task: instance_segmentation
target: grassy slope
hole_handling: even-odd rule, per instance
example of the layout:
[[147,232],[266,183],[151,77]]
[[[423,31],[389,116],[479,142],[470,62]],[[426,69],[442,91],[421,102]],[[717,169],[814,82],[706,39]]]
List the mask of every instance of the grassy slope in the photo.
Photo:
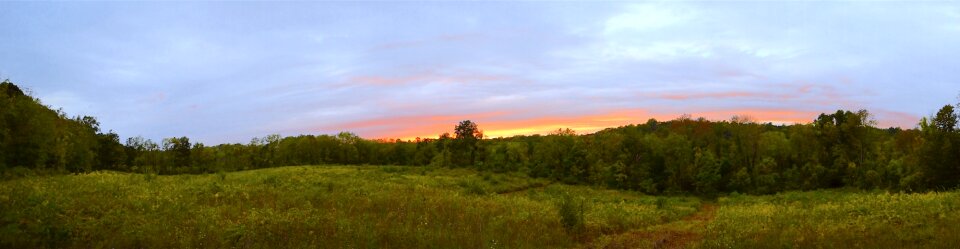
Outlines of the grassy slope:
[[[507,174],[481,174],[468,170],[431,169],[415,167],[360,167],[315,166],[266,169],[223,174],[159,176],[106,172],[78,175],[24,178],[0,183],[0,247],[62,247],[85,248],[108,247],[126,248],[133,247],[239,247],[243,248],[310,247],[346,248],[350,247],[429,248],[546,248],[571,247],[592,237],[679,219],[695,211],[700,202],[695,198],[659,198],[625,192],[549,183],[542,180]],[[585,228],[576,236],[572,236],[561,226],[556,203],[564,194],[586,203]]]
[[[256,170],[223,174],[163,176],[105,172],[88,174],[25,178],[0,182],[0,247],[26,248],[45,247],[90,248],[117,247],[182,248],[186,247],[291,248],[314,247],[337,248],[554,248],[578,247],[609,248],[681,248],[960,248],[960,192],[901,194],[834,191],[792,192],[768,196],[730,196],[703,203],[692,197],[654,197],[628,192],[558,184],[514,174],[491,174],[472,171],[403,167],[302,166]],[[563,197],[585,205],[584,227],[573,234],[562,226],[557,204]]]
[[813,191],[809,192],[790,192],[768,196],[735,196],[719,199],[719,208],[713,221],[709,223],[702,247],[707,248],[880,248],[960,248],[960,192],[906,194],[878,192],[873,193],[838,191]]

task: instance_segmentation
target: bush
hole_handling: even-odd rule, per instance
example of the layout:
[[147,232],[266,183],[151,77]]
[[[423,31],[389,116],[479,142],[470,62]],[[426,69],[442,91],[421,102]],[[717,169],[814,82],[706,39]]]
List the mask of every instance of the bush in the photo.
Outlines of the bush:
[[218,172],[217,170],[217,175],[220,181],[224,181],[226,179],[227,175],[225,171],[221,170],[219,170]]
[[483,185],[479,182],[475,180],[464,180],[459,183],[460,187],[464,188],[464,190],[467,194],[476,195],[485,195],[488,193],[487,192]]
[[576,200],[572,197],[568,195],[563,195],[557,205],[561,223],[568,232],[575,234],[582,232],[585,226],[585,218],[584,220],[585,206],[583,199]]
[[146,182],[150,182],[157,178],[157,174],[152,172],[151,172],[144,173],[144,179]]
[[666,198],[661,197],[657,196],[655,200],[655,205],[657,209],[661,209],[664,208],[666,200]]
[[13,167],[15,168],[8,169],[4,171],[3,172],[3,179],[13,179],[26,177],[35,176],[37,175],[35,171],[25,167]]
[[386,173],[402,173],[406,172],[407,169],[403,167],[399,166],[382,166],[380,170]]

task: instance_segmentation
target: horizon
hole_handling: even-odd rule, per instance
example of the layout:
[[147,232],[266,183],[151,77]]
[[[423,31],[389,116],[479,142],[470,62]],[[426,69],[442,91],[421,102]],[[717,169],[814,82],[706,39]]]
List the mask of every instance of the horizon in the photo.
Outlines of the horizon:
[[581,134],[655,119],[666,122],[685,114],[718,122],[739,114],[752,117],[759,123],[810,123],[821,113],[868,109],[880,127],[912,128],[945,104],[957,104],[960,78],[952,69],[960,60],[960,32],[960,5],[941,2],[789,2],[765,3],[694,2],[612,3],[468,3],[255,3],[156,2],[122,3],[89,2],[71,3],[4,2],[0,4],[0,31],[11,38],[0,40],[0,79],[9,79],[55,109],[62,108],[67,114],[96,116],[104,131],[113,130],[123,138],[139,136],[155,140],[184,136],[207,144],[242,143],[264,135],[335,134],[345,130],[367,139],[431,137],[450,131],[460,120],[473,120],[490,138],[548,133],[566,127]]

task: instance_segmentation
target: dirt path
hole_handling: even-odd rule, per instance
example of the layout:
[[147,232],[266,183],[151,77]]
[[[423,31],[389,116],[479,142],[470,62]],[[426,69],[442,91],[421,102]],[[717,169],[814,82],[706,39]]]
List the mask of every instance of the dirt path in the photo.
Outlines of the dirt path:
[[699,207],[698,211],[679,220],[646,228],[641,231],[630,231],[617,236],[611,241],[605,245],[599,246],[589,246],[589,248],[650,248],[663,249],[686,248],[693,243],[700,241],[708,223],[713,219],[716,213],[717,205],[714,203],[709,203],[705,202]]
[[717,205],[715,203],[703,202],[697,212],[685,217],[681,220],[688,221],[694,221],[703,223],[704,228],[707,222],[713,219],[716,214]]

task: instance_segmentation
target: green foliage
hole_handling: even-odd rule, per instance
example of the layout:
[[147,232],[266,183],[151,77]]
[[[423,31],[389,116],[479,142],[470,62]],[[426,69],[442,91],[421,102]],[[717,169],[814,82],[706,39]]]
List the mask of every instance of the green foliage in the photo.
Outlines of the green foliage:
[[958,120],[958,116],[954,109],[954,107],[950,105],[944,105],[936,114],[931,121],[933,125],[938,131],[945,132],[952,132],[956,131],[957,127]]
[[483,186],[479,181],[473,180],[464,180],[459,183],[460,187],[464,188],[465,193],[472,195],[486,195],[487,193],[486,189]]
[[217,171],[217,176],[220,180],[221,181],[225,181],[227,176],[226,172],[221,170],[219,171]]
[[584,212],[586,208],[583,200],[576,200],[572,197],[568,195],[563,195],[557,202],[558,213],[559,213],[561,223],[568,232],[574,234],[579,234],[583,232],[585,224]]
[[703,153],[698,150],[695,156],[695,165],[697,168],[696,179],[696,191],[701,194],[709,196],[716,195],[720,188],[720,184],[722,179],[720,162],[716,160],[716,159],[712,152]]
[[476,163],[478,148],[478,143],[483,137],[482,131],[479,129],[477,124],[469,120],[464,120],[457,125],[454,130],[454,137],[453,142],[450,148],[452,153],[451,162],[456,166],[472,166]]
[[708,196],[729,192],[768,194],[784,191],[848,187],[914,191],[945,190],[960,187],[960,132],[957,128],[958,114],[953,106],[945,105],[934,116],[920,120],[919,129],[877,129],[869,111],[839,111],[821,114],[809,124],[781,125],[757,123],[747,116],[736,116],[727,121],[711,121],[686,115],[670,121],[648,120],[645,124],[624,126],[581,135],[570,129],[559,129],[551,134],[485,139],[478,124],[468,120],[457,123],[452,134],[444,133],[437,139],[418,139],[412,142],[393,139],[367,140],[347,131],[332,135],[269,136],[253,139],[247,144],[223,144],[212,146],[192,142],[186,137],[165,138],[158,144],[142,137],[130,137],[123,146],[115,132],[100,132],[100,122],[89,116],[68,117],[60,111],[51,110],[10,82],[5,80],[0,87],[0,142],[0,171],[21,167],[33,170],[80,172],[103,170],[139,172],[147,168],[158,174],[197,174],[294,165],[334,164],[420,166],[429,165],[434,168],[466,167],[498,173],[516,172],[570,184],[604,186],[653,194],[698,194]]
[[144,172],[143,177],[146,182],[150,182],[157,178],[157,174],[151,171],[149,171],[145,173]]

